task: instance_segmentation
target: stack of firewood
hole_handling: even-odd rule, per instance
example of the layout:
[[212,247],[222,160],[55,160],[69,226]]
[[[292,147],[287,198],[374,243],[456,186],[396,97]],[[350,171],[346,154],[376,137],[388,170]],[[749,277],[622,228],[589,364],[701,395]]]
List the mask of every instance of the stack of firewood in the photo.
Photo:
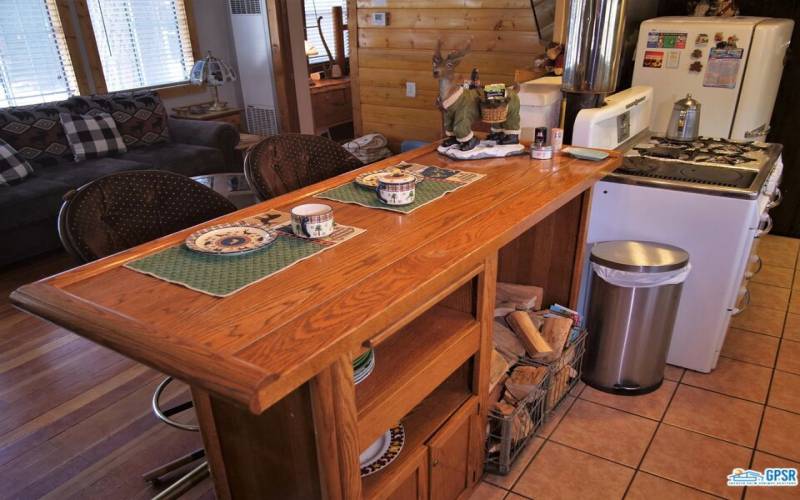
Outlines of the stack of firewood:
[[580,320],[576,312],[557,305],[542,311],[543,291],[540,287],[502,283],[497,283],[497,295],[493,333],[494,349],[492,356],[491,383],[490,390],[495,406],[495,412],[504,415],[514,415],[514,439],[522,439],[530,433],[534,424],[525,412],[514,412],[520,402],[539,387],[548,374],[551,378],[548,384],[547,403],[546,409],[549,410],[558,403],[569,388],[571,382],[578,375],[572,365],[576,352],[570,342],[574,328]]

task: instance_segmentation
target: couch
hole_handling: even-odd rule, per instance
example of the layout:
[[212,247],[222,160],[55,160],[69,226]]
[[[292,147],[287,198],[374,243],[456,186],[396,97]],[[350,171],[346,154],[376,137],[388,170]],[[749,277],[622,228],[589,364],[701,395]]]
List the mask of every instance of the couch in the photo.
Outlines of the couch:
[[[189,176],[236,171],[242,168],[236,164],[234,149],[239,140],[239,132],[229,123],[168,118],[163,105],[154,91],[83,97],[76,96],[64,101],[28,106],[0,109],[0,137],[22,154],[34,169],[34,173],[17,184],[0,188],[0,267],[60,248],[56,220],[63,196],[68,192],[102,176],[123,171],[153,169],[170,171]],[[128,148],[127,152],[110,157],[92,159],[75,162],[59,120],[59,113],[90,114],[97,111],[108,112],[113,116]]]

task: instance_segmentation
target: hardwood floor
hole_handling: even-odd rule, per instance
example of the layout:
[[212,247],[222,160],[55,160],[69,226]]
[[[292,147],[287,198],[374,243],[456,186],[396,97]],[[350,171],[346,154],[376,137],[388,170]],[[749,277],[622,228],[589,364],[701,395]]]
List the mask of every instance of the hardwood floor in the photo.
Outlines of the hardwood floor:
[[[57,499],[142,499],[151,497],[159,491],[141,479],[141,474],[202,446],[199,434],[174,429],[158,421],[149,408],[154,388],[164,375],[44,321],[16,310],[8,303],[8,293],[19,285],[65,270],[72,264],[65,254],[58,253],[24,264],[0,270],[0,499],[52,498]],[[191,499],[214,497],[211,481],[207,479],[183,497]],[[165,394],[165,401],[184,401],[189,397],[188,390],[179,383]]]

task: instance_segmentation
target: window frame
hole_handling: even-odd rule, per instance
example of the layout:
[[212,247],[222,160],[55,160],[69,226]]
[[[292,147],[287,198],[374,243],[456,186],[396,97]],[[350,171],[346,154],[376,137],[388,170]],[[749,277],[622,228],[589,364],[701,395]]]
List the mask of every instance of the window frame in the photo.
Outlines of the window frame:
[[[78,22],[87,56],[90,72],[94,81],[94,94],[106,94],[108,91],[87,2],[83,0],[76,0],[72,3],[75,6]],[[80,95],[87,95],[91,93],[82,60],[79,65],[75,65],[74,60],[81,58],[78,38],[71,23],[62,22],[65,36],[78,83]],[[163,99],[207,92],[206,86],[200,86],[185,82],[148,87],[141,87],[127,90],[135,90],[150,89],[157,90]],[[193,57],[196,61],[202,58],[196,34],[197,30],[194,15],[193,0],[183,0]],[[69,0],[55,0],[60,16],[70,16]]]

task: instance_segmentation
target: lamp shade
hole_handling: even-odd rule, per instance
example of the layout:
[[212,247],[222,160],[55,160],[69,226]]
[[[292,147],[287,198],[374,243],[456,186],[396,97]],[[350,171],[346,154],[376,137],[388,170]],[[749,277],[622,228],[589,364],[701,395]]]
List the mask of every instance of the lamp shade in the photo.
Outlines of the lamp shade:
[[236,81],[236,76],[233,70],[225,63],[221,60],[213,56],[210,51],[206,57],[195,62],[190,75],[190,83],[197,85],[201,85],[220,86],[229,81]]

